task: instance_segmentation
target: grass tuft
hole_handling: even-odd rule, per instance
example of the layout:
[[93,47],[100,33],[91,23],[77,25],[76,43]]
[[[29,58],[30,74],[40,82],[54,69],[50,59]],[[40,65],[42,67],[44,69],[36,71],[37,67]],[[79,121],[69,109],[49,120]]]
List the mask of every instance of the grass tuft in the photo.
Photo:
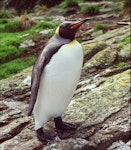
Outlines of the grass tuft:
[[102,24],[96,24],[94,27],[94,31],[96,32],[100,30],[104,30],[108,27],[106,25]]
[[0,31],[1,33],[6,32],[14,33],[15,32],[19,32],[23,31],[27,29],[25,25],[24,27],[23,25],[19,19],[14,20],[10,21],[6,19],[0,19],[1,24],[0,25]]
[[131,43],[131,37],[130,36],[126,38],[119,46],[119,48],[121,48],[126,45],[130,43]]
[[84,1],[82,0],[67,0],[65,1],[60,4],[61,8],[65,8],[74,7],[78,7],[80,2]]
[[119,68],[123,68],[130,65],[129,64],[128,62],[119,62],[119,63],[115,65],[115,66]]
[[0,18],[11,18],[17,15],[17,11],[15,9],[11,8],[12,9],[1,9],[0,12]]
[[99,6],[97,5],[92,5],[94,4],[90,5],[85,5],[81,7],[81,12],[84,14],[86,14],[90,15],[90,16],[99,14]]
[[48,29],[53,28],[53,24],[48,22],[43,21],[39,23],[34,27],[37,28],[44,29]]

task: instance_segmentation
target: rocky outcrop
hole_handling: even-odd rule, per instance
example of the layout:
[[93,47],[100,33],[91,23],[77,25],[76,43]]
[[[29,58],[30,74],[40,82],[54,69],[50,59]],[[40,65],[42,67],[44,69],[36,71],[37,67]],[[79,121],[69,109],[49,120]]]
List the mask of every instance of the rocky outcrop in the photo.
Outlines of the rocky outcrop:
[[[81,78],[72,100],[63,117],[65,121],[76,123],[78,127],[75,131],[69,132],[64,132],[56,131],[58,135],[55,140],[48,143],[42,143],[38,141],[35,135],[33,117],[27,117],[26,114],[30,93],[30,86],[23,83],[24,79],[31,74],[32,68],[29,68],[17,75],[0,81],[0,94],[1,92],[0,101],[1,118],[0,125],[1,125],[0,148],[2,150],[11,150],[9,149],[18,150],[41,150],[89,150],[130,150],[130,125],[129,121],[130,113],[130,64],[129,59],[130,57],[128,52],[130,47],[128,42],[128,44],[122,47],[118,46],[123,42],[125,38],[129,37],[130,31],[129,25],[110,31],[92,40],[82,43],[83,48],[85,57],[84,62]],[[51,130],[55,132],[54,125],[52,120],[46,124],[45,128]]]

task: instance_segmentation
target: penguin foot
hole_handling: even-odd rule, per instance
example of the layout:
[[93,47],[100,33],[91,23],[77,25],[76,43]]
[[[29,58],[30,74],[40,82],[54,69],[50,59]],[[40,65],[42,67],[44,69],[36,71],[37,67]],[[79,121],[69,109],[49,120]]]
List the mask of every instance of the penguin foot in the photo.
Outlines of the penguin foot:
[[36,129],[37,137],[40,141],[48,142],[55,139],[56,135],[57,137],[56,133],[55,133],[48,131],[43,131],[43,128],[39,128],[37,131]]
[[77,128],[76,125],[70,123],[64,122],[63,122],[61,117],[57,117],[59,118],[54,118],[55,124],[56,129],[61,130],[75,130]]

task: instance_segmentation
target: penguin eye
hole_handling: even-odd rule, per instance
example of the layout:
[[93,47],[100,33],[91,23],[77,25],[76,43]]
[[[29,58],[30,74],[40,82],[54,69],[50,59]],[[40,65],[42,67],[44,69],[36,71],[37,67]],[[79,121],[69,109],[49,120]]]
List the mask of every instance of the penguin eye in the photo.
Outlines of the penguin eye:
[[63,29],[67,29],[70,28],[70,24],[63,24],[62,27]]
[[67,28],[67,24],[65,24],[64,23],[63,28]]

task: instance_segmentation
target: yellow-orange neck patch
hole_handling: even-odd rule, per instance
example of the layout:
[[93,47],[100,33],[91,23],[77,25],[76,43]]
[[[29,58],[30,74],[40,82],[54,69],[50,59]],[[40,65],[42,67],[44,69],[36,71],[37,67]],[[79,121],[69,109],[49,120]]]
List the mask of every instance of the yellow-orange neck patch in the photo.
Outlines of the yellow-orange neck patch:
[[59,34],[59,26],[58,26],[55,32],[58,36]]
[[72,41],[68,44],[72,44],[73,45],[77,43],[77,40],[74,40]]

